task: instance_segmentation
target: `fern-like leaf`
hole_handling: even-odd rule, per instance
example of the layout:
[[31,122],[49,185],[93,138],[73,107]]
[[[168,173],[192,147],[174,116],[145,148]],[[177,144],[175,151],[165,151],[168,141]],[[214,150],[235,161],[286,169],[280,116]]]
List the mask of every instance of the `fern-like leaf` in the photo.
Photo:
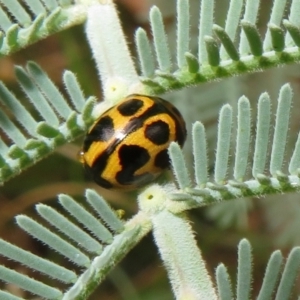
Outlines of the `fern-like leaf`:
[[[250,130],[251,126],[250,117],[250,104],[246,97],[241,97],[238,102],[238,117],[235,153],[236,157],[233,168],[233,179],[227,177],[232,125],[232,108],[227,104],[221,109],[220,113],[216,155],[213,182],[209,181],[206,170],[206,143],[203,125],[199,121],[194,124],[192,134],[195,164],[195,172],[194,185],[190,180],[180,147],[175,143],[171,144],[169,151],[175,176],[180,190],[179,194],[174,193],[172,197],[176,199],[194,199],[196,206],[227,199],[233,199],[256,195],[257,196],[281,192],[296,192],[300,189],[299,172],[300,165],[299,160],[299,137],[288,166],[289,174],[284,173],[283,159],[285,152],[285,146],[288,132],[292,92],[290,87],[287,83],[281,89],[279,94],[272,148],[268,164],[267,150],[270,127],[270,97],[265,93],[261,95],[258,104],[258,111],[254,155],[252,167],[248,163],[250,144]],[[269,165],[269,173],[265,172],[266,165]],[[249,179],[251,173],[255,178]]]
[[[281,271],[283,264],[283,258],[281,253],[278,249],[272,253],[268,262],[260,291],[256,299],[260,300],[281,299],[290,299],[293,285],[299,272],[300,260],[300,247],[295,247],[290,252],[282,272]],[[251,262],[252,258],[251,251],[251,244],[245,239],[239,243],[238,258],[238,267],[237,284],[236,299],[251,299],[250,293],[251,283],[251,274],[253,266]],[[226,267],[221,263],[216,270],[216,278],[219,294],[221,300],[227,300],[236,298],[232,296],[232,285]],[[275,297],[271,297],[274,295],[275,293]]]
[[[15,284],[24,290],[47,299],[86,299],[106,276],[118,261],[149,232],[151,226],[147,217],[140,212],[128,222],[124,224],[101,197],[94,190],[86,190],[86,200],[98,216],[105,217],[106,226],[90,212],[67,195],[59,195],[59,201],[66,213],[70,213],[75,217],[75,221],[69,220],[52,208],[46,205],[37,205],[37,210],[40,216],[50,224],[49,228],[24,215],[17,216],[17,224],[30,234],[71,261],[73,264],[81,266],[81,273],[77,274],[51,261],[44,259],[0,239],[0,255],[18,262],[27,267],[53,279],[64,283],[68,286],[68,290],[64,291],[16,272],[4,266],[0,266],[0,279],[5,282]],[[271,299],[272,294],[276,293],[276,299],[288,299],[299,270],[300,262],[300,249],[297,247],[292,249],[281,274],[283,261],[282,254],[277,250],[272,254],[268,263],[262,285],[257,299],[262,300]],[[252,257],[250,243],[244,239],[239,243],[238,259],[237,288],[235,294],[237,299],[249,299],[251,290]],[[216,268],[216,279],[219,299],[228,300],[233,298],[232,284],[226,268],[222,263]],[[12,295],[5,291],[0,291],[0,295],[5,299],[22,299]],[[181,249],[178,244],[177,252]],[[166,220],[162,220],[163,225]],[[63,238],[59,236],[58,231]]]
[[[143,223],[138,215],[125,225],[103,199],[94,190],[86,190],[86,200],[93,209],[94,215],[67,195],[59,195],[59,201],[65,211],[66,215],[72,214],[76,221],[71,221],[61,213],[46,205],[40,204],[36,206],[38,214],[49,224],[47,227],[24,215],[17,216],[17,222],[20,227],[55,251],[64,256],[74,264],[81,267],[81,274],[77,274],[48,260],[44,259],[0,239],[0,255],[18,262],[53,279],[64,282],[70,288],[65,292],[33,279],[0,265],[0,279],[6,282],[15,284],[28,291],[45,299],[85,299],[105,277],[112,268],[152,227],[141,227]],[[98,219],[97,215],[104,219],[105,225]],[[0,296],[8,293],[0,290]]]
[[[182,87],[221,78],[268,68],[284,64],[299,62],[300,58],[299,46],[300,38],[299,20],[296,16],[300,8],[300,1],[294,0],[288,4],[284,1],[274,1],[268,24],[268,29],[265,36],[261,36],[256,24],[258,20],[258,14],[260,1],[245,0],[245,9],[242,15],[243,0],[231,0],[225,26],[214,24],[214,1],[202,1],[200,11],[198,45],[198,58],[189,49],[189,30],[190,20],[188,12],[189,6],[188,1],[178,1],[177,10],[177,47],[176,52],[177,62],[171,61],[168,44],[164,33],[161,15],[157,7],[151,8],[150,17],[155,55],[153,55],[149,41],[144,30],[139,28],[136,34],[136,43],[143,79],[143,83],[147,86],[150,93],[163,93],[171,89],[178,89]],[[290,13],[288,20],[283,20],[283,12],[290,8]],[[157,69],[154,73],[155,63],[154,56],[157,61]],[[235,38],[239,35],[239,39]]]
[[91,97],[86,100],[83,94],[74,74],[69,71],[65,71],[63,78],[66,88],[71,100],[72,106],[69,105],[67,100],[59,91],[43,70],[36,63],[28,62],[26,69],[16,66],[16,75],[22,89],[44,121],[37,121],[4,84],[0,82],[0,101],[10,112],[14,119],[10,120],[4,113],[0,112],[0,127],[12,142],[12,145],[0,139],[0,183],[2,183],[42,158],[54,151],[56,147],[73,140],[84,133],[93,120],[92,112],[95,102],[95,98]]
[[0,38],[0,55],[8,55],[35,42],[40,40],[56,32],[84,22],[86,18],[86,10],[84,5],[76,4],[71,0],[61,1],[57,2],[57,1],[26,0],[22,1],[18,0],[1,0],[0,9],[0,27],[2,31]]

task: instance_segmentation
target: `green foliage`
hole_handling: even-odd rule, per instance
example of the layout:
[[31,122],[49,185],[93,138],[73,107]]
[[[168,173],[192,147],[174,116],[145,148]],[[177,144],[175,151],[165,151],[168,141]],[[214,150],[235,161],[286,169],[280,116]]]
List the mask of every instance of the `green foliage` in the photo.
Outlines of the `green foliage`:
[[[72,107],[67,103],[67,99],[62,95],[52,82],[44,71],[36,64],[36,63],[28,62],[26,70],[20,67],[16,67],[16,76],[25,94],[41,116],[43,121],[36,121],[32,115],[6,87],[3,83],[0,83],[0,93],[1,97],[0,102],[8,108],[14,116],[16,120],[10,120],[1,112],[2,118],[0,122],[2,129],[10,138],[15,143],[9,147],[1,141],[0,148],[1,159],[0,178],[0,182],[2,183],[55,150],[58,146],[71,141],[82,135],[91,124],[93,120],[91,115],[91,111],[95,103],[95,97],[85,98],[78,83],[74,74],[69,71],[65,71],[63,78],[69,96],[72,103]],[[17,123],[25,129],[27,134],[25,136],[21,131]]]
[[16,51],[42,39],[58,31],[63,30],[75,25],[82,23],[86,18],[86,12],[82,4],[78,10],[79,4],[72,4],[72,0],[61,1],[58,3],[55,1],[48,1],[34,0],[36,1],[27,0],[20,2],[17,0],[2,0],[4,7],[0,7],[0,26],[3,31],[0,36],[0,55],[8,55]]
[[[64,268],[50,261],[41,258],[4,241],[0,239],[0,251],[1,255],[19,262],[54,279],[64,282],[71,286],[68,292],[64,295],[65,299],[80,299],[84,294],[86,298],[92,291],[96,283],[107,274],[114,264],[122,258],[138,241],[139,231],[138,226],[128,226],[124,231],[124,226],[104,200],[92,190],[87,190],[86,197],[88,202],[98,216],[103,216],[105,212],[105,225],[83,207],[70,197],[66,195],[59,195],[59,201],[66,212],[74,217],[77,222],[72,222],[52,208],[46,205],[41,204],[36,207],[38,214],[49,223],[50,228],[43,226],[29,217],[20,214],[17,218],[18,225],[34,237],[42,241],[48,246],[64,256],[74,264],[82,267],[82,274],[80,277],[72,271]],[[14,283],[34,294],[39,295],[47,299],[57,299],[62,297],[62,292],[55,288],[29,278],[25,275],[20,274],[5,267],[1,267],[1,279],[9,283]],[[89,231],[88,235],[80,228],[79,224]],[[92,261],[89,257],[90,255],[95,256],[100,255]],[[78,246],[75,247],[71,242],[73,240]],[[63,238],[57,233],[59,232],[63,234]]]

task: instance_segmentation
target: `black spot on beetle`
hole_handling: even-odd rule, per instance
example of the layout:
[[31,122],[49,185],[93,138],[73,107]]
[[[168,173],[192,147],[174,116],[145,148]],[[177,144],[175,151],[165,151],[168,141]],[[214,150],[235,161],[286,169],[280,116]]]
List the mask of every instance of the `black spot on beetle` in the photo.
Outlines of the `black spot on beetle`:
[[124,144],[126,145],[121,146],[119,150],[119,157],[120,163],[124,169],[128,169],[130,168],[136,170],[140,168],[149,161],[150,157],[148,151],[144,148],[137,145],[128,145]]
[[145,137],[155,144],[158,145],[162,145],[168,142],[170,133],[169,126],[169,125],[161,120],[158,120],[146,126],[144,133]]
[[154,162],[155,166],[160,168],[163,169],[169,168],[170,163],[169,154],[168,156],[168,151],[169,150],[165,149],[161,151],[156,155]]
[[96,123],[92,129],[87,135],[84,141],[83,150],[85,152],[89,149],[90,145],[94,142],[101,141],[107,141],[111,139],[115,132],[114,128],[114,124],[112,118],[108,116],[107,116],[100,118],[98,122]]
[[86,164],[85,163],[85,168],[87,172],[97,184],[104,188],[109,189],[113,187],[113,185],[107,180],[101,177],[101,175],[105,168],[107,164],[108,158],[108,154],[105,152],[97,158],[91,167]]
[[116,179],[120,184],[127,185],[135,183],[141,175],[134,175],[135,172],[143,166],[150,160],[150,156],[148,152],[145,148],[135,145],[124,145],[120,147],[118,154],[121,167],[122,165],[122,170],[117,173]]
[[104,116],[106,117],[101,118],[92,131],[95,131],[95,135],[97,135],[99,141],[107,141],[111,139],[115,132],[114,128],[114,124],[112,118],[108,116]]
[[163,99],[159,98],[158,98],[161,102],[164,107],[164,109],[168,114],[172,116],[173,120],[175,121],[176,133],[175,141],[182,147],[186,139],[187,133],[185,125],[185,122],[181,114],[177,108],[171,103]]
[[126,102],[120,104],[117,108],[120,114],[124,116],[130,116],[135,115],[140,108],[144,105],[142,100],[136,99],[131,99],[127,101],[124,101]]

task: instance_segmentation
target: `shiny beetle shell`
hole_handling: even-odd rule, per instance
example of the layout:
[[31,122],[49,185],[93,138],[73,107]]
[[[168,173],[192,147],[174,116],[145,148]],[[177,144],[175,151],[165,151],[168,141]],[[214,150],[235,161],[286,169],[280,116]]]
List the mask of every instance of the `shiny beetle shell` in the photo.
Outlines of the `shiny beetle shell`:
[[152,97],[138,94],[134,94],[127,97],[115,106],[111,108],[99,117],[88,132],[85,138],[81,155],[81,160],[95,182],[102,187],[109,189],[135,189],[143,186],[154,180],[163,170],[168,168],[170,164],[167,150],[170,143],[175,140],[182,148],[186,138],[186,130],[185,123],[179,111],[169,102],[157,97]]

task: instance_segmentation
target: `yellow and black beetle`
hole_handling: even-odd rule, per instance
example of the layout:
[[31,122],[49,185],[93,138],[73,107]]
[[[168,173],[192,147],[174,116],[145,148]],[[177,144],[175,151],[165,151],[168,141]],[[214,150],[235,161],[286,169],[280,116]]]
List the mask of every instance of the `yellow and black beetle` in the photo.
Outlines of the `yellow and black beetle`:
[[186,128],[184,120],[177,108],[167,101],[157,97],[148,96],[137,94],[132,94],[108,110],[100,116],[92,126],[85,138],[81,155],[81,159],[87,171],[91,174],[94,181],[101,186],[108,189],[135,189],[143,186],[154,180],[163,170],[168,168],[170,164],[167,150],[170,143],[175,140],[182,148],[186,138]]

